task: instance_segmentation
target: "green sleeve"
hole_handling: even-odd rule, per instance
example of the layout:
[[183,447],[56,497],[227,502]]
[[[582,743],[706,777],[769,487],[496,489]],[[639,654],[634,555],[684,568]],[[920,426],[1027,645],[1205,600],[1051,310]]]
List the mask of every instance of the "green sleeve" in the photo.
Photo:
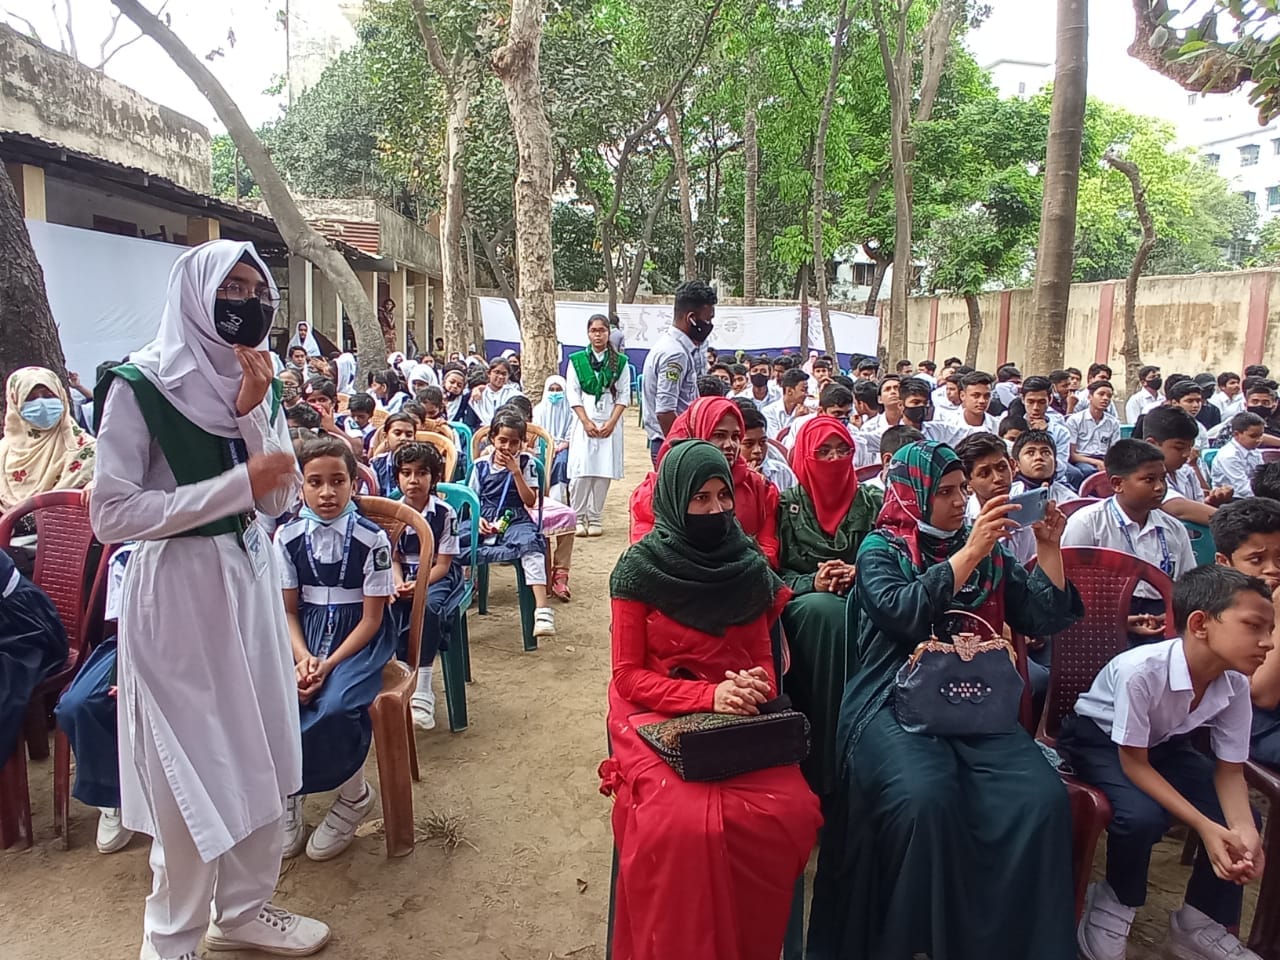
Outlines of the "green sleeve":
[[1005,619],[1011,629],[1026,636],[1045,637],[1060,632],[1083,618],[1084,611],[1082,600],[1076,588],[1068,580],[1065,590],[1059,590],[1039,567],[1029,573],[1010,556],[1006,556],[1005,577],[1003,586]]
[[902,568],[898,553],[888,548],[870,548],[861,552],[858,559],[856,583],[857,601],[876,629],[899,647],[903,655],[909,654],[918,643],[929,638],[935,624],[951,607],[954,590],[954,576],[950,563],[937,563],[918,576],[909,577]]

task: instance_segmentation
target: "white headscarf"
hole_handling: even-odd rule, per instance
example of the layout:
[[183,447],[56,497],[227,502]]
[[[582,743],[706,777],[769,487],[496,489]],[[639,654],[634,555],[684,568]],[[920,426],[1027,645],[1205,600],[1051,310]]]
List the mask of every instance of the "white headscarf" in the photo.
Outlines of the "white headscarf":
[[[216,292],[241,256],[248,254],[264,276],[274,298],[279,296],[270,272],[251,243],[219,239],[196,246],[178,258],[171,271],[166,302],[156,337],[151,343],[130,355],[130,363],[138,367],[182,415],[211,434],[234,439],[240,436],[236,403],[243,373],[232,346],[217,334],[212,316]],[[256,349],[266,349],[266,338]]]
[[416,381],[428,386],[440,386],[439,382],[433,367],[427,364],[407,362],[405,366],[408,371],[406,380],[410,393],[415,393],[413,385]]
[[[533,409],[533,419],[535,424],[547,430],[553,440],[560,442],[568,440],[575,417],[568,403],[566,382],[563,377],[556,375],[546,377],[542,399]],[[553,403],[548,399],[551,385],[558,385],[564,399],[558,403]]]
[[335,362],[337,379],[336,389],[340,393],[352,393],[354,388],[357,369],[356,357],[347,350],[339,355]]
[[[295,328],[295,332],[288,345],[286,351],[298,346],[303,347],[309,356],[321,356],[321,351],[312,329],[305,321],[300,321]],[[300,328],[307,325],[307,334],[305,340],[301,337]]]

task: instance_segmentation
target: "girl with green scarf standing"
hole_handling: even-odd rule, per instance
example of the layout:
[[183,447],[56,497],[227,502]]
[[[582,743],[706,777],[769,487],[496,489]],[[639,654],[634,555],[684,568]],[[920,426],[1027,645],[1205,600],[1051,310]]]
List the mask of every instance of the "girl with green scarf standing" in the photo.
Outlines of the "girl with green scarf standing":
[[610,325],[607,317],[597,314],[588,319],[589,347],[570,356],[566,374],[568,403],[576,419],[569,441],[568,466],[571,505],[579,517],[578,535],[595,537],[602,535],[602,514],[610,483],[624,476],[623,434],[619,422],[631,399],[631,374],[627,357],[613,348],[610,339]]
[[1065,578],[1059,541],[1066,521],[1055,507],[1035,527],[1038,567],[1028,574],[998,541],[1012,526],[1007,496],[988,501],[971,529],[964,529],[963,474],[958,456],[944,443],[920,442],[901,448],[890,463],[884,505],[875,528],[858,551],[855,595],[862,612],[857,638],[859,669],[846,688],[839,721],[840,780],[828,809],[811,910],[808,959],[906,960],[923,953],[935,960],[989,960],[993,958],[1074,959],[1070,810],[1065,788],[1028,733],[1020,727],[1000,735],[940,737],[907,732],[898,723],[891,704],[895,675],[919,643],[934,633],[948,641],[947,611],[972,610],[998,631],[1006,622],[1014,631],[1042,637],[1062,630],[1084,615],[1080,596]]
[[796,765],[768,768],[713,782],[685,782],[636,734],[636,727],[696,711],[751,715],[778,691],[768,632],[791,594],[734,519],[734,493],[729,464],[712,444],[690,439],[676,444],[661,462],[653,500],[655,528],[622,555],[611,577],[613,670],[609,691],[608,727],[612,756],[600,766],[601,791],[615,798],[612,821],[619,858],[613,950],[614,960],[778,960],[796,879],[802,873],[821,821],[817,802]]

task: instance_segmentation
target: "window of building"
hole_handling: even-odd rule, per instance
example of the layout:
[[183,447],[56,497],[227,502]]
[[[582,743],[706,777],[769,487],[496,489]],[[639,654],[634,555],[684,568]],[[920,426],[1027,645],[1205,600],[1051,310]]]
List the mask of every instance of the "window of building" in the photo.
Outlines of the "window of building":
[[854,262],[849,264],[851,271],[851,276],[852,284],[856,287],[863,287],[870,286],[873,281],[875,270],[875,265],[871,263]]
[[1206,167],[1216,170],[1219,166],[1221,156],[1216,153],[1207,153],[1202,156],[1202,161]]
[[1275,185],[1267,187],[1267,204],[1269,209],[1274,209],[1280,206],[1280,185]]
[[1271,141],[1274,155],[1280,155],[1280,138],[1276,138]]
[[1259,162],[1260,148],[1258,144],[1248,144],[1239,148],[1241,166],[1244,167],[1255,165]]
[[1188,95],[1187,102],[1189,106],[1193,106],[1196,104],[1198,96],[1195,92]]
[[1025,81],[1020,81],[1018,85],[1018,94],[1023,96],[1026,92],[1026,85]]
[[1239,194],[1250,204],[1256,204],[1256,193],[1252,191],[1244,191]]

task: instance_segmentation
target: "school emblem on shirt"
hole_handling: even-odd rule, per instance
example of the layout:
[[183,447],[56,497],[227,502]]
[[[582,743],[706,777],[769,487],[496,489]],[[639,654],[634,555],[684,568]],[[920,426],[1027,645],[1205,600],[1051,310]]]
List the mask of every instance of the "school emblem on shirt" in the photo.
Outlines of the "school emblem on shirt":
[[458,535],[459,522],[456,513],[449,518],[448,525],[448,532],[451,537],[457,537]]
[[390,549],[387,547],[377,547],[374,552],[374,571],[384,571],[390,569],[391,565]]
[[668,363],[664,370],[664,374],[666,379],[672,382],[678,382],[681,378],[683,374],[683,370],[677,360]]

